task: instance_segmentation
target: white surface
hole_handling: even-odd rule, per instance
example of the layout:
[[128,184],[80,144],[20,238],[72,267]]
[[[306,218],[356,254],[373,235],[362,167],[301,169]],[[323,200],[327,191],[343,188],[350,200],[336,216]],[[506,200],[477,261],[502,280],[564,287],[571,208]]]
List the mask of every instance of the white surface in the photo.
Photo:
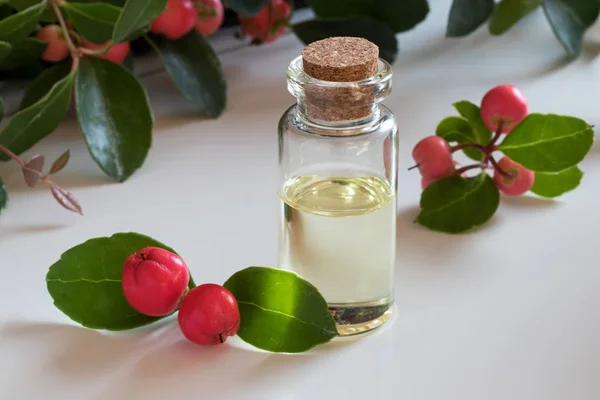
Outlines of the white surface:
[[505,81],[519,85],[526,94],[534,111],[573,114],[599,126],[600,60],[592,58],[598,50],[598,25],[588,36],[585,56],[570,65],[561,65],[563,53],[539,11],[502,38],[491,38],[484,29],[471,37],[455,41],[443,39],[447,7],[436,3],[426,22],[400,38],[401,53],[395,67],[394,92],[386,103],[398,116],[401,128],[398,258],[396,285],[398,313],[395,321],[374,335],[349,345],[325,345],[313,353],[294,356],[272,355],[240,349],[234,340],[223,346],[204,348],[184,342],[173,320],[158,329],[109,335],[75,326],[53,306],[43,281],[48,267],[68,248],[87,239],[123,231],[144,232],[176,248],[187,261],[197,282],[223,282],[232,272],[250,265],[274,265],[276,234],[276,127],[278,118],[293,100],[285,88],[285,66],[302,48],[293,36],[261,48],[247,48],[222,56],[231,95],[228,109],[218,121],[195,119],[187,102],[175,92],[164,75],[145,78],[157,118],[153,147],[144,167],[123,185],[109,182],[90,158],[72,118],[34,150],[54,159],[67,147],[72,149],[73,161],[57,179],[83,203],[84,218],[62,211],[44,189],[27,189],[15,164],[1,164],[0,172],[10,190],[10,206],[0,220],[0,399],[162,399],[166,398],[279,399],[387,398],[425,400],[598,400],[600,396],[600,301],[596,204],[600,171],[600,147],[596,144],[582,166],[586,173],[581,188],[554,202],[528,198],[503,200],[499,212],[485,228],[471,234],[451,236],[425,231],[412,223],[419,197],[419,176],[408,171],[411,147],[422,137],[432,133],[439,119],[454,114],[451,103],[462,98],[478,101],[487,89]]

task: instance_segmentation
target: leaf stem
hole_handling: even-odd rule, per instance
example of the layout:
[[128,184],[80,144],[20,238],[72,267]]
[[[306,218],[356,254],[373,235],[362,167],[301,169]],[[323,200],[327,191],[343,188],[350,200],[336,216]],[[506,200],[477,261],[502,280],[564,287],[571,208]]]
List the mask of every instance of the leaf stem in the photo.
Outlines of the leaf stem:
[[20,166],[23,167],[25,166],[25,162],[15,154],[9,149],[6,147],[0,144],[0,152],[4,153],[5,154],[12,159],[18,163],[19,163]]
[[77,49],[72,40],[67,25],[58,5],[61,0],[49,0],[50,4],[56,16],[60,26],[64,33],[65,39],[74,63],[73,66],[78,65],[75,60],[78,60],[79,56]]
[[472,169],[480,168],[483,169],[487,168],[487,165],[483,163],[476,163],[478,164],[474,164],[466,166],[465,166],[457,170],[456,173],[457,175],[461,175],[463,173]]
[[494,136],[488,146],[489,149],[493,148],[495,144],[498,140],[502,134],[502,133],[504,126],[504,121],[501,120],[498,125]]

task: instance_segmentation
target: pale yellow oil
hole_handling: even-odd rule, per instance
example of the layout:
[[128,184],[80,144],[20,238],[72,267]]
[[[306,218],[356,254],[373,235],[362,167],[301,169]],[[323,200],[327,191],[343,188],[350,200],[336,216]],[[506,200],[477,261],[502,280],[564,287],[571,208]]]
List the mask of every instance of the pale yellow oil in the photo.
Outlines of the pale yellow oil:
[[393,300],[393,280],[396,250],[396,208],[395,195],[386,179],[375,177],[342,177],[298,176],[289,179],[284,185],[280,194],[282,202],[282,221],[280,229],[280,266],[295,272],[316,286],[325,298],[338,324],[338,331],[341,336],[350,335],[370,330],[382,324],[389,316]]

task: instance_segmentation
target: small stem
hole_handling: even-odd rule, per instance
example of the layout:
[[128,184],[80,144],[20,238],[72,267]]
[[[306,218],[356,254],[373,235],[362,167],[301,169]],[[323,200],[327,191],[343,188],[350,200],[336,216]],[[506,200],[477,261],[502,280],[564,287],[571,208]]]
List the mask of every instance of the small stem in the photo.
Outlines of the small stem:
[[500,121],[497,127],[495,134],[490,143],[487,147],[492,148],[498,140],[502,134],[502,133],[504,126],[504,121]]
[[0,152],[4,153],[5,154],[9,157],[15,161],[20,164],[21,168],[25,166],[25,162],[10,150],[6,147],[2,145],[0,145]]
[[50,0],[50,4],[56,16],[60,26],[63,31],[72,59],[75,61],[78,57],[77,49],[73,43],[69,34],[69,30],[67,26],[63,16],[58,5],[61,0]]
[[420,164],[416,164],[416,165],[409,167],[408,170],[409,171],[419,167]]
[[457,170],[455,174],[460,175],[465,172],[472,169],[480,168],[484,169],[487,167],[486,164],[481,163],[477,164],[474,164],[463,167]]
[[224,343],[224,341],[222,335],[223,334],[219,334],[219,337],[220,343]]
[[487,150],[486,147],[480,144],[474,143],[462,143],[464,144],[459,144],[450,148],[451,153],[462,150],[466,148],[475,148],[481,151],[482,152],[487,154]]
[[515,177],[511,174],[503,170],[498,164],[496,160],[492,157],[490,157],[489,160],[496,171],[504,177],[510,179],[514,178]]

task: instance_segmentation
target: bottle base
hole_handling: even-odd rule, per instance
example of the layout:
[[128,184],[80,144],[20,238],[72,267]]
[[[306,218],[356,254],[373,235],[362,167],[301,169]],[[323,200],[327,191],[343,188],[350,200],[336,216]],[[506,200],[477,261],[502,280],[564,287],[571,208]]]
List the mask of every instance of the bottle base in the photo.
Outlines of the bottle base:
[[390,296],[377,301],[358,303],[329,303],[329,309],[336,322],[338,336],[343,337],[357,335],[369,332],[383,325],[390,317],[393,311],[393,300]]

